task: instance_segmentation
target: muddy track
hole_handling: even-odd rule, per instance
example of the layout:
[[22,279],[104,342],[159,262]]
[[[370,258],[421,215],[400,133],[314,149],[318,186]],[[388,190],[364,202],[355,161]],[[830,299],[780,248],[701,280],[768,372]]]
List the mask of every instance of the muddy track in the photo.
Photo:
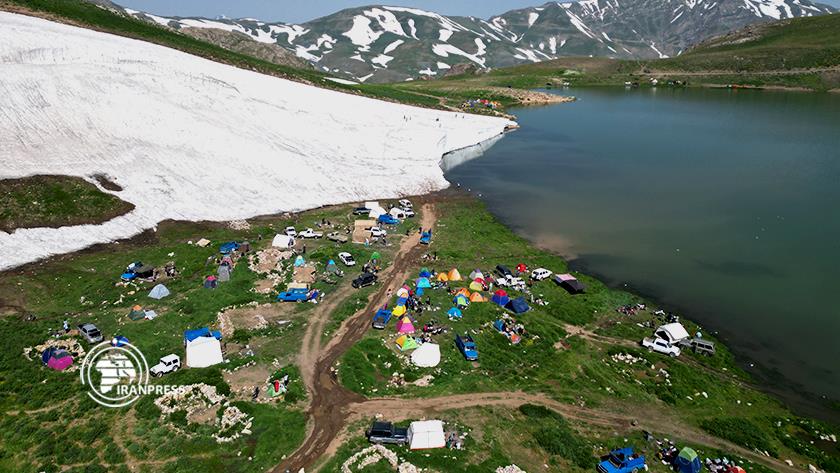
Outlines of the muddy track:
[[[419,245],[419,235],[415,233],[403,239],[390,267],[380,272],[379,289],[369,300],[367,306],[346,320],[324,348],[319,348],[322,329],[330,313],[343,298],[334,297],[334,303],[319,308],[304,337],[301,359],[306,365],[301,365],[302,375],[311,397],[308,413],[310,426],[307,437],[299,448],[272,471],[279,473],[289,471],[296,472],[313,464],[320,459],[343,429],[349,416],[349,406],[365,402],[365,398],[348,390],[339,384],[333,367],[336,361],[365,334],[370,324],[370,314],[379,306],[386,303],[391,293],[400,286],[420,260],[428,248]],[[422,212],[422,228],[431,228],[436,220],[433,204],[424,204]]]

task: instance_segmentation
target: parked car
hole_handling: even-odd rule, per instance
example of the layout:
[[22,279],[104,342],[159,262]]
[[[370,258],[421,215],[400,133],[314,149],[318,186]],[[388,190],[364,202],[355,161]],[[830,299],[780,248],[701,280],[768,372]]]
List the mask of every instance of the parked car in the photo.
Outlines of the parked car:
[[456,346],[465,358],[466,360],[470,361],[474,361],[478,359],[478,354],[475,343],[471,336],[467,334],[463,335],[456,335],[455,340]]
[[338,255],[339,260],[345,265],[348,266],[354,266],[356,263],[353,257],[350,253],[344,252],[340,252]]
[[662,338],[656,337],[646,337],[641,342],[641,346],[648,348],[649,351],[653,351],[673,357],[679,356],[682,353],[679,347]]
[[511,276],[513,275],[509,268],[503,265],[497,265],[496,267],[496,271],[499,276],[504,277]]
[[638,473],[639,471],[646,470],[645,457],[635,453],[632,447],[623,448],[612,450],[609,454],[602,457],[600,462],[597,467],[598,473]]
[[397,225],[401,222],[396,218],[389,214],[383,214],[379,216],[377,221],[382,224],[391,225]]
[[103,341],[103,336],[99,329],[95,325],[91,323],[87,323],[78,326],[78,329],[81,335],[90,343],[99,343]]
[[382,330],[386,327],[392,315],[390,310],[386,309],[379,309],[374,315],[372,322],[373,328]]
[[402,199],[398,201],[399,206],[404,209],[413,209],[413,204],[407,199]]
[[369,215],[370,211],[370,209],[366,207],[355,207],[352,213],[355,215]]
[[181,366],[181,361],[179,356],[175,354],[170,354],[160,358],[160,362],[150,368],[150,374],[153,376],[158,377],[168,373],[177,371]]
[[297,234],[296,230],[293,226],[289,226],[288,228],[287,226],[284,232],[287,236],[293,237],[297,236]]
[[533,280],[540,281],[548,278],[552,275],[552,271],[548,270],[544,268],[537,268],[531,272],[531,277]]
[[416,215],[414,211],[410,208],[408,208],[402,207],[401,210],[407,219],[415,216]]
[[371,443],[384,444],[393,444],[402,445],[407,443],[408,439],[408,433],[406,428],[395,427],[392,423],[388,422],[375,421],[366,432],[366,436]]
[[709,356],[713,356],[716,352],[715,346],[714,342],[702,338],[697,337],[690,339],[683,339],[678,344],[680,347],[689,349],[696,353]]
[[330,233],[326,236],[328,240],[333,241],[339,243],[347,243],[349,239],[346,235],[336,231]]
[[387,231],[379,227],[372,227],[370,230],[372,238],[373,237],[382,237],[387,236]]
[[303,302],[309,299],[309,290],[305,288],[294,288],[289,290],[282,292],[277,296],[277,301],[288,302]]
[[376,275],[371,273],[365,273],[360,274],[361,275],[352,281],[352,287],[357,288],[356,289],[374,284],[378,279]]
[[307,229],[299,233],[298,234],[297,236],[304,238],[322,238],[324,233],[315,231],[311,228],[307,228]]

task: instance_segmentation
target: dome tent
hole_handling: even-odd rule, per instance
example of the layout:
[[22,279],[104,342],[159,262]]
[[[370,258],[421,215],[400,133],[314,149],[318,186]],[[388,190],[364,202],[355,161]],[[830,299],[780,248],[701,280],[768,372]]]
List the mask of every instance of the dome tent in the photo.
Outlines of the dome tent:
[[448,280],[451,281],[459,281],[463,280],[457,268],[453,268],[449,271],[448,276]]
[[70,367],[73,362],[72,356],[66,350],[55,347],[48,347],[42,354],[41,360],[44,365],[57,371],[62,371]]
[[677,456],[674,461],[674,465],[679,473],[699,473],[701,469],[701,463],[696,451],[689,447],[684,447]]
[[166,286],[162,284],[158,284],[152,289],[148,295],[148,297],[159,300],[166,297],[170,295],[170,292]]
[[396,325],[396,329],[398,333],[412,333],[416,330],[411,319],[407,316],[403,316]]
[[428,368],[437,366],[440,362],[441,358],[440,349],[439,345],[432,343],[424,343],[412,353],[411,358],[412,363],[419,367],[426,367]]
[[453,307],[448,310],[447,314],[450,319],[458,319],[462,318],[462,312],[459,308],[455,307]]
[[510,300],[506,292],[506,291],[500,289],[495,292],[491,299],[492,302],[500,306],[505,306]]
[[445,282],[449,281],[449,278],[447,273],[445,272],[441,272],[436,276],[436,280],[440,282]]
[[416,340],[412,337],[406,335],[402,335],[396,339],[396,343],[401,351],[405,351],[418,348],[418,344]]

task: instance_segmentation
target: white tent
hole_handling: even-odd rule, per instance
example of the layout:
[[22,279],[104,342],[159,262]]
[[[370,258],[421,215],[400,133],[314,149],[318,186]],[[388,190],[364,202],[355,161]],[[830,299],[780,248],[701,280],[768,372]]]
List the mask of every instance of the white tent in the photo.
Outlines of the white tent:
[[412,363],[419,367],[434,367],[439,364],[441,357],[439,345],[431,343],[424,343],[412,353],[411,358]]
[[679,323],[671,323],[659,327],[656,331],[655,335],[668,341],[671,343],[676,343],[689,337],[687,330]]
[[398,219],[402,219],[406,218],[406,216],[405,211],[400,208],[395,207],[390,210],[389,214],[393,217]]
[[381,208],[381,207],[378,201],[366,201],[364,205],[365,208],[372,210],[377,208]]
[[295,246],[295,240],[293,237],[283,234],[277,234],[274,238],[272,242],[272,247],[283,248],[291,248]]
[[371,209],[369,214],[369,218],[373,219],[377,219],[378,217],[387,213],[387,212],[384,208],[380,207],[376,207]]
[[162,284],[157,284],[150,292],[148,297],[159,300],[170,295],[170,292],[166,286]]
[[411,423],[407,432],[410,450],[438,448],[443,448],[445,445],[445,437],[443,427],[443,422],[439,420],[430,420],[426,421],[416,421]]
[[212,336],[207,336],[203,337],[199,337],[191,341],[187,341],[186,348],[186,365],[189,367],[198,368],[212,366],[223,362],[223,358],[222,354],[220,341]]

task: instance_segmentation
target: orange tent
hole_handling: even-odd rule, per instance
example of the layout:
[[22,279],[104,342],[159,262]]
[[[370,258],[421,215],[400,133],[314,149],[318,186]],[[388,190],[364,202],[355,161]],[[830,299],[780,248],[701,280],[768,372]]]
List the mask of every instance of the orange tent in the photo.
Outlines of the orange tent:
[[447,273],[443,272],[437,275],[436,279],[441,282],[445,282],[449,281],[449,278]]
[[478,292],[474,292],[469,298],[471,302],[487,302],[487,300],[482,294]]
[[449,280],[452,281],[459,281],[463,280],[457,268],[454,268],[449,271],[448,276]]
[[455,295],[463,295],[468,298],[471,296],[471,295],[470,291],[466,288],[462,288],[458,290]]

